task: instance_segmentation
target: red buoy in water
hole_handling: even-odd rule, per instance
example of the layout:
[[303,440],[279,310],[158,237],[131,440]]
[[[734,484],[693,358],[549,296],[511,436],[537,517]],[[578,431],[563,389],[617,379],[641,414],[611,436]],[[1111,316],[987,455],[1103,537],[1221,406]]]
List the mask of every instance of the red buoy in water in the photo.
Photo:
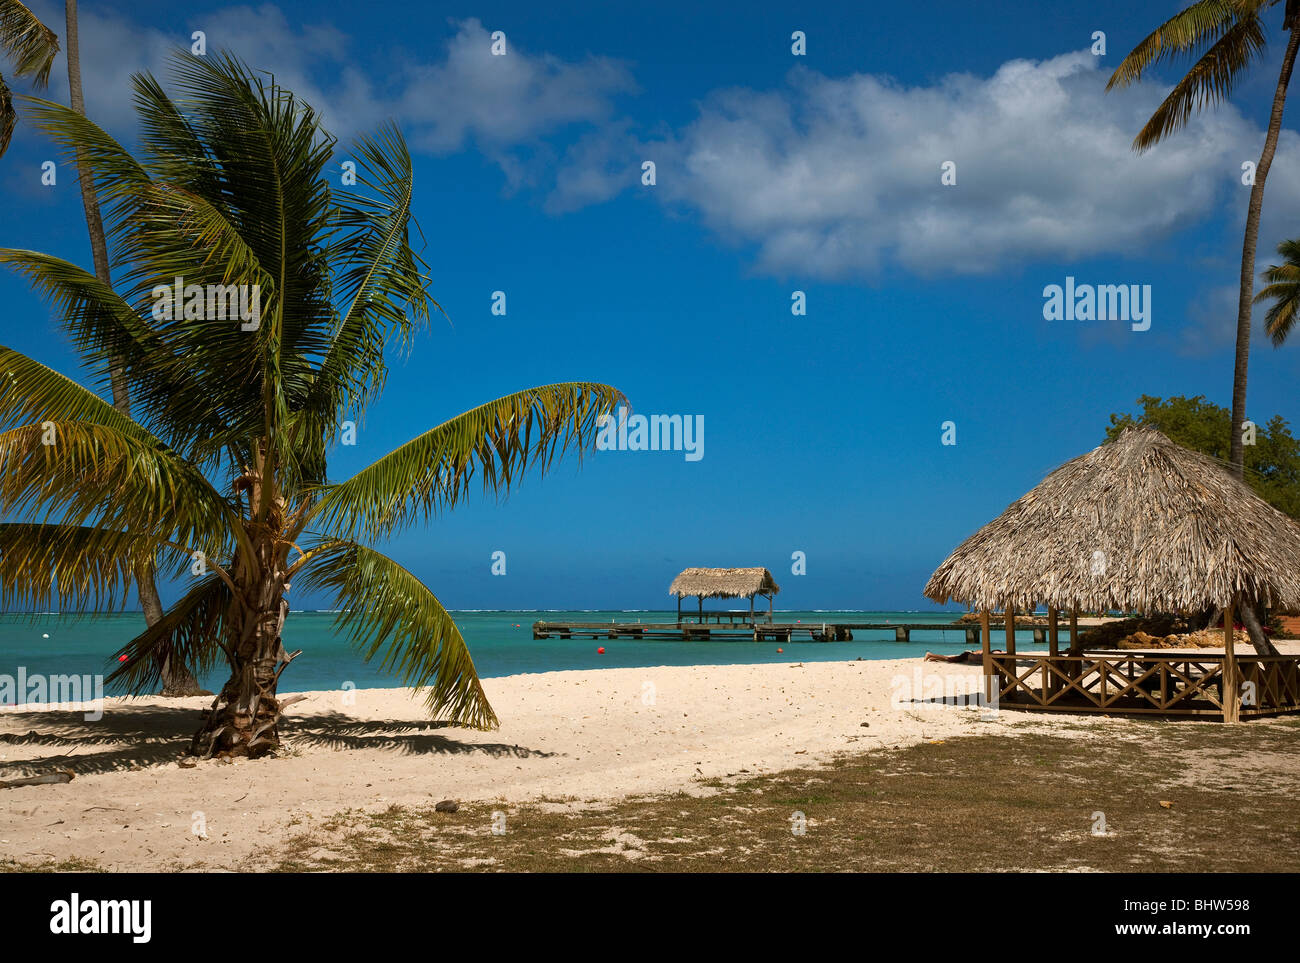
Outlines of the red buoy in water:
[[783,648],[778,648],[776,651],[779,653],[783,653]]
[[597,650],[598,655],[599,654],[605,654],[605,648],[600,646]]

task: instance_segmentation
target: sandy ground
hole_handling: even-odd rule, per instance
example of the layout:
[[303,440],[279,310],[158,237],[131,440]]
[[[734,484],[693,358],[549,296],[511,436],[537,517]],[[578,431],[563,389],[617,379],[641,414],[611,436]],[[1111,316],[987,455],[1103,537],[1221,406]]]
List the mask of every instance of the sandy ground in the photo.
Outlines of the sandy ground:
[[428,804],[444,799],[520,802],[542,798],[593,801],[678,790],[704,791],[701,780],[780,770],[829,758],[840,751],[896,746],[975,733],[1058,730],[1096,725],[1096,717],[1042,716],[1004,711],[991,719],[977,708],[936,705],[931,699],[977,688],[980,668],[907,660],[622,669],[542,673],[484,680],[487,693],[502,722],[499,731],[477,732],[428,721],[419,702],[407,688],[315,693],[287,710],[282,756],[258,761],[205,761],[186,769],[178,763],[209,699],[108,699],[100,721],[85,721],[82,712],[24,707],[0,711],[0,781],[67,767],[77,774],[69,784],[0,789],[0,855],[26,863],[79,858],[113,870],[196,868],[257,869],[252,858],[344,809]]

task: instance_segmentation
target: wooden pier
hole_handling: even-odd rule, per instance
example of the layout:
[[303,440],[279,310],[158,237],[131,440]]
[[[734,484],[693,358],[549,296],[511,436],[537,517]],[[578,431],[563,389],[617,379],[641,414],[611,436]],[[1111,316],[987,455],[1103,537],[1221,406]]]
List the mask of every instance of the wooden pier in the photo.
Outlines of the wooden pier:
[[[621,623],[536,621],[532,627],[534,640],[554,638],[628,639],[675,641],[711,640],[726,641],[751,641],[811,642],[853,641],[853,631],[892,631],[896,642],[909,643],[913,632],[962,632],[966,645],[980,645],[980,624],[965,622],[941,623],[788,622],[784,623],[758,618],[749,619],[727,618],[741,613],[707,613],[697,621],[684,621]],[[1034,643],[1046,644],[1048,630],[1046,626],[1031,626]],[[708,620],[713,616],[719,616],[712,623]]]

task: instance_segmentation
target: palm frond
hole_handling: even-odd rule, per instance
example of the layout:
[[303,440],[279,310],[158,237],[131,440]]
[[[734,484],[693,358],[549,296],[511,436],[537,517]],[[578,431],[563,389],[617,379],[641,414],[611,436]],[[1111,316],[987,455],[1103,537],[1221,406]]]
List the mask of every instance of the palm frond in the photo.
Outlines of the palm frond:
[[[57,35],[47,27],[19,0],[0,0],[0,52],[6,55],[15,64],[14,75],[21,78],[29,78],[37,90],[46,87],[51,70],[60,48]],[[7,151],[17,120],[17,113],[10,88],[0,74],[0,157]]]
[[1260,57],[1266,44],[1262,23],[1258,17],[1252,16],[1232,23],[1214,43],[1175,85],[1135,138],[1133,144],[1135,150],[1144,151],[1184,126],[1194,112],[1226,100],[1252,61]]
[[382,537],[413,520],[452,507],[468,493],[476,476],[480,476],[484,491],[496,495],[508,492],[519,474],[530,468],[544,474],[555,458],[572,449],[580,454],[595,437],[600,419],[626,400],[616,388],[596,383],[575,382],[543,386],[512,394],[466,412],[424,433],[371,464],[343,483],[322,488],[320,500],[311,514],[315,527],[351,537],[362,531],[370,538]]
[[32,125],[54,140],[66,162],[77,169],[79,177],[88,178],[109,219],[122,221],[122,214],[118,207],[129,199],[129,193],[149,180],[149,174],[118,142],[87,117],[63,104],[36,97],[22,97]]
[[[199,177],[186,188],[207,198],[233,224],[270,279],[272,290],[263,304],[261,323],[250,342],[256,346],[258,369],[251,382],[259,393],[263,436],[275,464],[299,475],[297,454],[290,442],[290,414],[301,407],[336,326],[337,312],[331,300],[329,248],[337,211],[324,170],[333,152],[333,139],[323,132],[312,107],[226,53],[196,56],[180,51],[171,58],[173,87],[180,94],[174,103],[185,115],[186,128],[166,120],[173,144],[183,146],[188,132],[203,149]],[[153,259],[158,267],[194,259],[183,251],[173,259],[164,247]],[[150,96],[146,86],[137,86],[138,96]]]
[[260,406],[254,404],[250,413],[244,388],[232,363],[225,377],[205,378],[199,363],[216,356],[228,362],[237,351],[234,337],[216,338],[206,353],[191,346],[186,351],[173,345],[143,319],[146,307],[138,311],[111,287],[77,265],[39,252],[0,248],[0,265],[8,265],[26,276],[52,306],[85,359],[106,386],[112,364],[121,365],[129,380],[135,417],[163,435],[170,445],[200,460],[251,418],[260,420]]
[[1123,59],[1109,79],[1106,90],[1127,86],[1139,80],[1149,68],[1216,41],[1242,14],[1241,5],[1233,0],[1198,0],[1164,22],[1145,38]]
[[398,563],[369,547],[345,540],[332,540],[320,544],[303,574],[296,579],[305,588],[332,591],[340,612],[336,620],[369,662],[383,650],[382,668],[397,674],[405,685],[427,690],[426,705],[430,713],[473,728],[494,728],[499,722],[485,695],[464,640],[449,613],[422,582]]
[[17,113],[13,103],[12,93],[4,78],[3,74],[0,74],[0,156],[3,156],[7,149],[17,122]]
[[155,543],[151,538],[134,533],[94,527],[57,524],[0,523],[0,606],[7,610],[27,608],[82,612],[113,608],[124,599],[133,583],[135,565],[152,559]]
[[1262,274],[1267,283],[1254,298],[1256,303],[1273,302],[1265,317],[1265,330],[1276,347],[1285,342],[1294,328],[1300,303],[1300,239],[1281,242],[1277,252],[1285,259],[1282,264],[1269,266]]
[[248,549],[235,513],[199,471],[167,449],[157,447],[107,425],[50,419],[0,432],[0,511],[27,518],[42,516],[70,525],[87,525],[129,532],[148,538],[159,551],[172,541],[215,559],[230,555],[236,543]]
[[411,246],[413,179],[411,157],[399,130],[386,125],[375,138],[362,138],[353,150],[358,162],[358,181],[373,193],[340,192],[338,222],[342,233],[333,243],[334,258],[343,262],[335,293],[346,305],[303,406],[304,414],[315,421],[313,433],[331,441],[344,411],[359,417],[368,401],[382,390],[386,371],[383,353],[395,334],[403,350],[408,347],[416,331],[428,321],[430,305],[441,310],[427,295],[426,264]]
[[142,695],[156,690],[161,681],[161,665],[155,654],[165,651],[200,675],[212,670],[224,656],[225,620],[232,603],[231,593],[225,582],[215,576],[206,576],[166,612],[161,620],[118,650],[109,663],[117,668],[104,680],[113,691]]
[[73,380],[6,346],[0,346],[0,426],[48,420],[77,421],[105,425],[139,441],[160,448],[166,448],[165,444],[102,398]]
[[0,49],[15,63],[15,76],[29,78],[39,88],[46,87],[53,63],[60,49],[57,34],[43,23],[19,0],[0,0]]

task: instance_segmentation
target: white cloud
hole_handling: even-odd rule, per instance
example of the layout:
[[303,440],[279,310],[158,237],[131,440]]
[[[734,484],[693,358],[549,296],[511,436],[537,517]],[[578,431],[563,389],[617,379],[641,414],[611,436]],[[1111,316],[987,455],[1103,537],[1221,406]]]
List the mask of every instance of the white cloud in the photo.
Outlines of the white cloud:
[[[294,24],[273,4],[192,13],[174,35],[88,6],[81,11],[83,73],[90,115],[125,140],[135,132],[128,77],[141,68],[165,77],[165,56],[202,28],[211,50],[229,48],[256,68],[273,68],[277,79],[318,108],[328,129],[345,141],[393,116],[417,150],[443,154],[473,146],[498,164],[512,187],[553,184],[545,205],[554,214],[601,202],[638,185],[642,160],[656,161],[658,183],[652,195],[700,217],[719,237],[756,249],[759,269],[771,274],[829,278],[878,277],[895,268],[925,275],[988,273],[1039,260],[1070,260],[1109,254],[1143,255],[1182,225],[1223,218],[1222,262],[1212,269],[1218,283],[1235,277],[1230,243],[1246,212],[1239,165],[1257,157],[1263,133],[1231,104],[1220,105],[1147,154],[1133,154],[1130,141],[1165,91],[1154,83],[1108,94],[1099,60],[1086,52],[1004,63],[991,77],[957,73],[920,87],[865,73],[834,79],[801,67],[776,90],[728,89],[704,97],[695,121],[668,136],[647,136],[615,111],[617,98],[636,89],[628,66],[603,56],[571,61],[530,51],[511,36],[507,56],[492,56],[490,31],[476,19],[454,22],[443,45],[417,57],[396,54],[386,64],[358,66],[350,38],[334,26]],[[1261,266],[1282,238],[1295,234],[1300,206],[1300,136],[1285,130],[1270,178],[1259,247]],[[63,34],[62,8],[51,0],[32,0],[37,13]],[[60,57],[49,96],[66,101],[66,67]],[[940,185],[940,164],[957,163],[957,187]]]
[[[273,72],[277,81],[319,110],[327,129],[345,141],[391,117],[399,121],[412,147],[442,154],[462,148],[471,141],[500,164],[512,180],[522,180],[529,160],[515,151],[547,157],[546,139],[562,129],[596,123],[610,116],[612,97],[635,88],[630,72],[617,61],[597,56],[570,63],[545,53],[531,54],[510,40],[506,56],[491,56],[490,33],[475,19],[458,22],[443,49],[430,60],[396,56],[370,73],[355,67],[349,37],[331,25],[295,25],[274,5],[228,7],[189,15],[185,29],[174,34],[138,24],[115,13],[102,14],[92,7],[80,8],[81,61],[88,115],[119,137],[130,137],[136,129],[129,75],[146,68],[166,83],[166,57],[173,49],[189,47],[192,30],[204,30],[209,52],[228,49],[255,69]],[[63,9],[48,0],[34,0],[34,11],[63,37]],[[47,97],[67,103],[66,61],[60,55]]]
[[561,213],[609,200],[629,186],[640,182],[643,161],[652,159],[657,154],[632,133],[628,121],[619,121],[583,135],[567,149],[559,165],[554,188],[546,199],[545,206],[550,213]]
[[421,147],[437,153],[458,150],[471,138],[489,150],[534,141],[562,127],[574,124],[590,124],[610,117],[612,96],[636,89],[631,74],[623,64],[605,57],[590,57],[579,63],[568,63],[546,53],[534,55],[520,50],[508,36],[506,55],[492,55],[490,33],[476,18],[458,23],[456,35],[448,42],[445,59],[435,63],[413,65],[406,70],[404,94],[398,106],[399,115],[418,132],[414,139]]
[[[1230,103],[1195,119],[1188,129],[1141,156],[1131,150],[1131,140],[1164,92],[1152,84],[1105,94],[1105,76],[1093,55],[1079,51],[1043,61],[1016,60],[1003,64],[991,78],[955,73],[930,86],[909,87],[865,73],[836,80],[803,68],[792,71],[785,86],[777,91],[724,90],[703,100],[698,118],[675,136],[644,148],[658,159],[658,184],[664,198],[700,213],[708,226],[730,241],[757,246],[759,268],[770,273],[832,278],[877,276],[895,266],[924,275],[990,272],[1035,259],[1075,259],[1114,253],[1138,254],[1176,228],[1218,213],[1240,175],[1240,161],[1258,152],[1259,133]],[[597,198],[619,166],[590,146],[573,160],[603,162],[589,192]],[[940,166],[949,159],[957,164],[957,186],[941,186]],[[581,183],[577,171],[561,172],[561,179]],[[1300,178],[1293,188],[1300,202]]]

